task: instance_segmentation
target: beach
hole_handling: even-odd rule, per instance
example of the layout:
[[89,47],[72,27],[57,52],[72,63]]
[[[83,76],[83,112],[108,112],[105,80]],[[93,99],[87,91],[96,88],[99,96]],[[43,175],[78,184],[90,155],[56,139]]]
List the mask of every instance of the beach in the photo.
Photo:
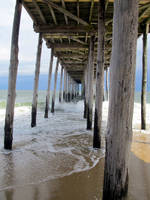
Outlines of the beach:
[[[105,139],[108,110],[108,102],[103,102],[103,117],[102,134],[103,142],[101,150],[92,149],[92,131],[86,131],[86,121],[83,117],[83,101],[71,103],[56,103],[56,109],[55,114],[49,113],[49,118],[44,120],[44,107],[42,103],[38,108],[37,123],[37,127],[33,128],[30,128],[31,114],[31,106],[19,106],[15,108],[14,129],[13,151],[7,151],[3,149],[3,134],[5,110],[4,108],[0,108],[0,161],[0,200],[57,200],[100,200],[102,196],[103,182]],[[140,104],[135,102],[134,106],[133,129],[134,135],[131,150],[129,170],[129,190],[127,200],[150,200],[150,193],[148,189],[150,184],[150,178],[149,174],[150,168],[150,130],[142,131],[140,129]],[[147,104],[147,118],[148,126],[149,128],[150,114],[148,112],[150,109],[150,104]]]

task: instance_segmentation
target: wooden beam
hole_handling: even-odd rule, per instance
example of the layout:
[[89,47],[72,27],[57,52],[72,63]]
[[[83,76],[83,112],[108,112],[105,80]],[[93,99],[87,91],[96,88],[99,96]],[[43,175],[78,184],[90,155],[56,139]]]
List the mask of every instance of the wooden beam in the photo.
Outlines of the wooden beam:
[[34,22],[35,23],[37,24],[37,20],[35,16],[33,15],[31,11],[28,7],[24,1],[22,1],[22,3],[27,12],[31,18]]
[[57,56],[65,58],[82,58],[83,56],[83,54],[77,53],[57,53]]
[[70,39],[84,45],[87,45],[87,43],[79,39],[75,38],[71,36]]
[[[66,8],[64,0],[61,0],[62,4],[62,6],[65,10]],[[66,24],[68,24],[68,19],[66,15],[64,13],[64,16]]]
[[43,23],[46,24],[47,23],[43,14],[36,0],[32,0],[32,1],[38,12],[40,16]]
[[56,26],[58,24],[57,21],[53,8],[52,9],[51,5],[48,4],[49,9],[52,16],[53,20]]
[[70,60],[66,61],[68,60],[63,60],[63,64],[65,65],[69,65],[67,64],[72,65],[73,64],[74,66],[74,64],[78,65],[82,65],[82,62],[77,61],[79,60],[74,61],[76,60],[72,61]]
[[106,12],[108,7],[109,1],[109,0],[106,0],[105,5],[105,10]]
[[49,33],[58,34],[58,33],[60,34],[64,33],[62,34],[69,33],[67,34],[71,33],[69,34],[74,33],[82,33],[89,32],[93,33],[96,32],[96,28],[95,30],[94,28],[90,26],[80,25],[38,25],[34,24],[33,29],[34,27],[34,31],[39,33],[39,32],[47,34]]
[[48,48],[53,48],[58,50],[59,47],[59,50],[64,49],[88,49],[88,46],[86,45],[79,44],[75,43],[69,44],[63,44],[65,43],[61,44],[54,44],[47,42],[46,44]]
[[94,0],[91,0],[91,5],[90,10],[89,21],[91,24],[93,12],[94,4]]
[[150,12],[150,7],[147,7],[141,14],[140,12],[139,19],[139,23],[140,23],[145,19],[143,18],[145,14]]
[[72,13],[65,9],[52,2],[48,0],[44,0],[42,1],[50,5],[54,8],[58,10],[60,12],[64,14],[74,20],[78,22],[78,20],[80,24],[87,25],[88,27],[89,24],[87,22],[80,18],[72,14]]
[[[80,15],[80,11],[79,4],[79,0],[77,0],[77,16],[79,19]],[[79,20],[78,23],[79,25]]]

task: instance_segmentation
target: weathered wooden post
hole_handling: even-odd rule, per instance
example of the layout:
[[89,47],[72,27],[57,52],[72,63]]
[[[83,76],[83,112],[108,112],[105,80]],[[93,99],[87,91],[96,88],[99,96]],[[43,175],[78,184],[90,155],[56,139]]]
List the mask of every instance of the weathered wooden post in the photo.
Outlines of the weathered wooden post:
[[64,66],[64,81],[63,94],[63,101],[66,101],[66,68]]
[[57,60],[55,72],[54,86],[53,94],[52,98],[52,102],[51,111],[53,114],[55,110],[55,102],[56,92],[57,80],[58,68],[59,64],[59,60],[57,57]]
[[36,122],[37,108],[38,91],[39,76],[40,72],[40,63],[41,59],[42,45],[42,35],[43,34],[39,33],[38,45],[37,49],[36,62],[35,71],[34,86],[33,96],[32,105],[31,121],[31,127],[35,127],[36,126]]
[[75,99],[75,81],[73,79],[72,89],[73,87],[73,99]]
[[108,91],[108,68],[106,66],[106,101],[108,101],[108,94],[109,96]]
[[70,99],[72,102],[73,98],[73,81],[71,77],[70,82]]
[[93,86],[94,70],[94,47],[95,37],[93,36],[91,36],[90,41],[89,53],[88,68],[88,79],[87,83],[88,82],[87,103],[87,130],[91,130],[92,128],[93,106]]
[[130,147],[132,136],[132,120],[133,116],[134,94],[135,66],[136,68],[136,45],[137,41],[138,21],[138,0],[114,0],[114,12],[113,35],[113,42],[111,63],[110,72],[110,88],[109,109],[107,130],[106,139],[106,145],[105,168],[104,179],[103,200],[122,200],[126,196],[128,188],[128,166]]
[[146,129],[146,97],[147,81],[147,37],[149,30],[149,24],[145,24],[143,28],[143,64],[142,62],[143,66],[142,79],[142,84],[141,99],[141,129]]
[[62,88],[63,74],[63,66],[61,66],[61,75],[60,82],[59,95],[59,102],[63,101],[62,100]]
[[12,149],[13,133],[13,127],[14,115],[14,111],[16,92],[16,82],[18,67],[18,44],[19,36],[20,24],[22,8],[22,1],[20,0],[16,0],[15,12],[14,17],[12,34],[11,47],[10,63],[9,70],[9,74],[8,91],[7,102],[5,118],[4,137],[4,148],[7,149],[11,150]]
[[51,82],[52,73],[53,61],[53,49],[51,49],[51,53],[50,64],[49,68],[48,81],[48,85],[46,98],[45,113],[44,117],[47,118],[48,118],[49,105],[50,97]]
[[80,92],[79,89],[79,84],[77,84],[77,95],[78,97],[80,93],[78,92]]
[[87,116],[87,67],[85,67],[84,72],[84,81],[85,89],[84,102],[84,116],[82,117],[86,118]]
[[65,97],[66,101],[67,103],[68,101],[68,74],[66,70],[66,99]]
[[82,89],[81,96],[83,100],[84,98],[85,92],[85,88],[84,79],[82,79]]
[[101,132],[102,114],[102,107],[104,92],[104,51],[105,33],[105,0],[99,0],[98,19],[98,44],[97,55],[97,59],[96,78],[96,91],[95,108],[94,127],[93,146],[95,148],[100,148],[101,146]]
[[70,75],[68,73],[68,83],[67,81],[68,85],[67,87],[68,89],[68,94],[67,92],[68,96],[68,102],[70,102],[70,81],[71,83],[70,79]]

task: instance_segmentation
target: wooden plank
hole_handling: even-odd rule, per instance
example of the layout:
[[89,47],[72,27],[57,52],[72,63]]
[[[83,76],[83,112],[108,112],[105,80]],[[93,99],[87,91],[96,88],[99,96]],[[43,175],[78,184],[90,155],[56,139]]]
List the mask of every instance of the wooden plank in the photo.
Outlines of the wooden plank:
[[40,32],[38,42],[37,52],[36,59],[35,73],[34,84],[33,98],[32,101],[32,106],[31,121],[31,127],[35,127],[36,125],[37,108],[38,90],[39,77],[40,71],[40,63],[41,59],[42,47],[42,35]]
[[80,24],[87,25],[88,27],[89,24],[87,22],[80,18],[72,14],[72,13],[65,9],[52,2],[48,0],[44,0],[42,1],[50,5],[54,8],[58,10],[60,12],[64,14],[74,20],[78,22],[78,20]]
[[40,16],[42,21],[43,21],[44,25],[45,24],[47,23],[45,19],[44,15],[41,10],[36,0],[32,0],[32,1]]
[[92,26],[78,25],[35,25],[34,23],[34,31],[39,33],[39,32],[47,34],[49,33],[58,34],[60,35],[61,33],[65,34],[66,33],[82,33],[89,32],[94,33],[96,32],[96,28],[95,30]]
[[22,1],[18,0],[16,0],[15,13],[14,15],[13,26],[12,34],[11,47],[10,63],[9,68],[9,73],[8,92],[7,101],[5,118],[4,135],[4,148],[10,150],[12,149],[13,134],[13,130],[14,112],[15,103],[16,91],[16,82],[18,67],[18,50],[19,52],[18,43],[19,37],[20,23],[22,8]]
[[54,51],[55,50],[51,49],[51,55],[49,68],[48,79],[48,85],[46,99],[45,109],[45,113],[44,117],[47,118],[48,118],[49,105],[50,99],[50,95],[51,85],[52,71],[53,65]]

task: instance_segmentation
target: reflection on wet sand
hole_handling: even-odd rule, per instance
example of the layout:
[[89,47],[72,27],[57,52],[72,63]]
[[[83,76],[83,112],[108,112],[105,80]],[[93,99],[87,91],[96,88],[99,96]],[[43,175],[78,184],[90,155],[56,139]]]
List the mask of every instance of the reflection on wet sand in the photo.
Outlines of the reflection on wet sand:
[[[5,163],[3,181],[7,187],[9,184],[13,185],[13,180],[14,170],[13,172],[14,168],[13,156],[12,154],[8,155],[9,154],[4,154],[4,159]],[[4,196],[5,194],[5,199],[8,200],[13,200],[13,196],[14,192],[13,190],[9,190],[9,189],[5,191]]]

